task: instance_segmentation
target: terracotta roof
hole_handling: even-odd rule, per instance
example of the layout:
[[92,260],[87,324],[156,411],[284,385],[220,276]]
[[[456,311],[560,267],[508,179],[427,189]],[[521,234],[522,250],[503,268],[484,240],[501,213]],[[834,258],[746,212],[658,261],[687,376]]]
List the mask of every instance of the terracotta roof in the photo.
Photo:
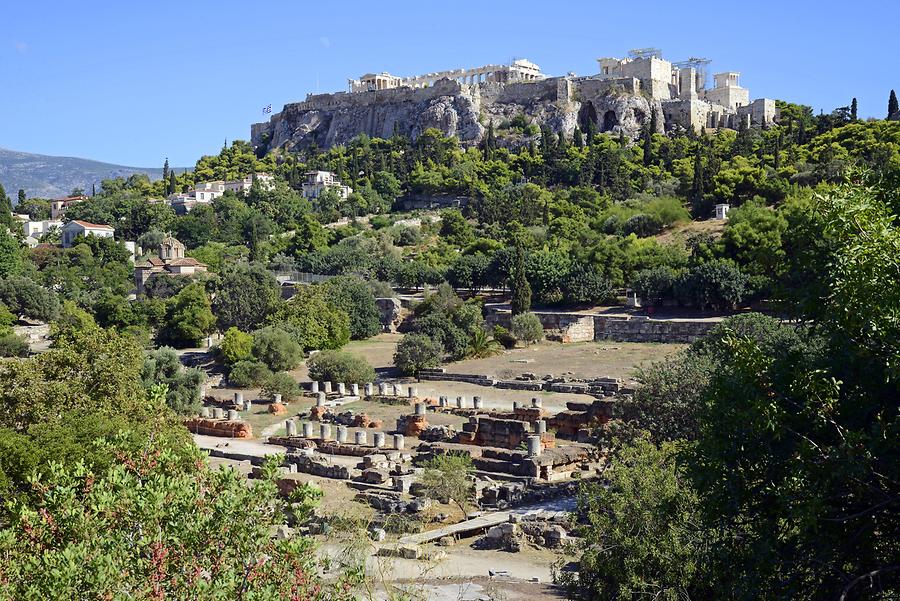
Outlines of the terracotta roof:
[[163,266],[165,263],[162,259],[156,256],[153,256],[148,258],[147,263],[154,266]]
[[85,228],[90,229],[102,229],[115,230],[111,226],[104,224],[96,224],[79,220],[73,220],[68,223],[75,223]]
[[55,199],[53,199],[57,202],[64,202],[66,201],[71,202],[83,200],[87,200],[88,196],[72,196],[63,198]]
[[206,265],[201,263],[192,257],[184,257],[186,258],[177,259],[169,261],[166,265],[175,266],[198,266],[207,267]]

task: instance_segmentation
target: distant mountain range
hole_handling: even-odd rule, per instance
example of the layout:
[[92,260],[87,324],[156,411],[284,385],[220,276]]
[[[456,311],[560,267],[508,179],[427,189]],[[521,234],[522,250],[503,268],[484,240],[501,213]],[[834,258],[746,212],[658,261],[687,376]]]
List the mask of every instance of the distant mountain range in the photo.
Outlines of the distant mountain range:
[[[101,180],[116,177],[127,177],[134,174],[146,174],[152,179],[159,179],[162,175],[162,168],[144,168],[123,166],[74,157],[60,157],[26,153],[0,148],[0,182],[14,202],[19,189],[24,189],[28,197],[55,198],[67,196],[74,188],[81,188],[90,195],[92,184],[100,185]],[[184,169],[176,168],[179,173]]]

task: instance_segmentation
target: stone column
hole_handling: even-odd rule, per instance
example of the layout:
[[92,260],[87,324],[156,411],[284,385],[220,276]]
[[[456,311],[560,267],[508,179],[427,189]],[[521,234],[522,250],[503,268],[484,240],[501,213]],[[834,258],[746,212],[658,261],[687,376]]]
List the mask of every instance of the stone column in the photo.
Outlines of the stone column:
[[332,392],[332,384],[330,381],[326,381],[322,383],[322,389],[326,395]]
[[302,433],[303,437],[308,438],[313,438],[313,424],[310,422],[302,422]]
[[463,396],[457,396],[456,401],[457,408],[463,408],[465,403],[464,398]]
[[324,406],[326,398],[326,394],[324,392],[320,392],[318,393],[317,394],[317,400],[316,405],[319,406]]
[[200,413],[200,417],[203,418],[209,418],[211,415],[211,411],[209,407],[201,407]]
[[341,444],[346,443],[347,439],[347,427],[342,425],[338,425],[336,429],[336,441]]
[[540,436],[529,436],[527,443],[527,453],[529,457],[535,457],[540,455],[542,450],[541,447],[541,440]]
[[280,393],[276,393],[272,396],[274,396],[274,403],[282,404],[282,394]]
[[235,392],[234,395],[234,401],[235,405],[242,407],[244,404],[244,400],[243,393],[241,392]]
[[373,394],[374,387],[372,383],[366,383],[364,386],[364,393],[366,397],[370,397],[374,395]]
[[408,389],[408,398],[415,398],[417,395],[417,390],[414,386],[409,386]]
[[243,409],[246,411],[251,411],[252,409],[252,401],[249,399],[245,399],[244,405]]
[[228,421],[236,421],[240,419],[239,414],[237,410],[228,410],[227,417]]
[[311,393],[316,394],[319,392],[319,382],[317,381],[312,381],[310,385],[310,389]]
[[385,433],[380,431],[373,432],[373,446],[377,448],[382,448],[385,444]]
[[420,416],[425,416],[426,414],[426,405],[423,403],[416,403],[414,407],[414,409],[415,415]]
[[331,424],[320,424],[320,438],[324,441],[330,439],[331,435]]
[[346,387],[344,383],[337,383],[337,393],[342,396],[346,396]]
[[547,422],[544,420],[540,420],[536,422],[536,430],[537,434],[545,434],[547,431]]
[[405,440],[403,434],[394,434],[393,437],[394,450],[404,450]]
[[446,396],[440,396],[439,399],[439,407],[446,407],[448,404],[448,397]]
[[224,411],[222,408],[216,407],[214,408],[213,409],[213,418],[216,419],[223,419],[224,417]]
[[533,408],[541,408],[542,406],[542,401],[540,398],[534,397],[531,400],[532,409]]
[[513,404],[513,411],[516,411],[519,407],[519,403],[516,401],[514,401]]
[[379,395],[382,396],[387,396],[388,394],[388,387],[387,383],[382,382],[378,384],[379,391]]
[[350,395],[353,396],[359,396],[359,386],[357,383],[353,383],[351,384],[350,385]]
[[365,431],[357,431],[355,434],[355,440],[356,444],[361,446],[367,444],[367,436]]
[[474,396],[473,399],[473,407],[476,409],[482,409],[483,405],[483,401],[481,397],[479,396]]
[[285,425],[286,423],[286,436],[291,437],[296,436],[297,432],[297,423],[293,420],[286,420]]
[[395,384],[393,388],[394,388],[393,393],[394,396],[402,396],[402,386],[398,384]]

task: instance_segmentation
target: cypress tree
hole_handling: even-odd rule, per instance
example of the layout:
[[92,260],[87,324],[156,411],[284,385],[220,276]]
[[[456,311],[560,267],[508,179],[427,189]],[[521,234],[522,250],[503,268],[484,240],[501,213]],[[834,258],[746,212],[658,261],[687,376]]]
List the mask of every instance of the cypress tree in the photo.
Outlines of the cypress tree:
[[593,119],[587,118],[587,128],[586,132],[587,134],[587,142],[588,146],[592,146],[594,138],[597,132],[596,124]]
[[566,139],[563,131],[561,130],[558,135],[558,140],[557,149],[561,154],[565,150],[566,144]]
[[701,212],[704,202],[704,182],[705,176],[703,168],[701,145],[698,143],[695,154],[693,181],[691,191],[691,199],[694,210],[694,218],[700,217],[699,213]]
[[168,159],[166,156],[164,163],[162,176],[162,180],[164,183],[168,181],[170,171]]
[[17,199],[18,197],[17,203],[18,207],[26,202],[26,194],[24,190],[25,189],[19,189],[18,192]]
[[515,259],[512,276],[510,281],[511,293],[511,309],[512,315],[516,315],[527,312],[530,308],[531,304],[531,288],[526,276],[525,269],[525,265],[524,250],[521,246],[517,246]]
[[96,187],[95,183],[92,183],[92,193],[91,195],[92,197],[95,196],[96,192]]
[[853,97],[850,108],[850,115],[851,121],[857,121],[858,117],[858,105],[857,98]]
[[900,103],[898,103],[898,99],[895,90],[891,90],[890,93],[888,105],[888,113],[887,118],[889,119],[897,115],[900,111]]
[[580,128],[576,126],[573,133],[573,141],[574,145],[578,148],[583,148],[584,144]]
[[487,161],[491,159],[492,153],[495,143],[495,137],[494,130],[493,121],[491,121],[488,127],[483,146],[483,152],[484,160]]
[[168,180],[167,185],[167,195],[175,194],[177,187],[177,183],[176,176],[174,171],[170,171]]
[[780,171],[781,161],[781,150],[783,142],[783,132],[779,131],[777,138],[776,136],[774,155],[774,162],[773,167],[776,174]]
[[644,127],[642,132],[643,136],[643,163],[645,167],[649,166],[653,163],[652,148],[652,135],[650,127]]
[[11,199],[6,194],[4,187],[0,183],[0,226],[4,226],[12,230],[13,219],[12,214],[12,206]]

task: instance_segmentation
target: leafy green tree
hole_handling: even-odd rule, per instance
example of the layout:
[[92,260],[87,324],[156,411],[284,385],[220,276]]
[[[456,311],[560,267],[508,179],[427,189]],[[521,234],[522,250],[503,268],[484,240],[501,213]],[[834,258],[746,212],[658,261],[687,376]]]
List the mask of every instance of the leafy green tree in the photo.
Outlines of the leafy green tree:
[[252,348],[254,357],[265,364],[273,371],[285,371],[295,368],[301,361],[303,357],[303,348],[293,339],[289,333],[277,327],[268,326],[254,332]]
[[276,394],[281,394],[283,402],[293,401],[300,397],[301,391],[299,384],[289,373],[283,372],[278,372],[271,374],[265,381],[261,389],[261,393],[273,399]]
[[411,333],[403,336],[397,347],[393,359],[394,365],[404,374],[417,376],[422,369],[433,368],[440,365],[443,355],[443,350],[440,344],[427,335]]
[[226,331],[222,341],[219,346],[222,359],[227,366],[231,366],[240,361],[246,361],[252,359],[253,355],[253,335],[241,331],[235,327],[231,327]]
[[47,322],[54,320],[59,315],[59,298],[54,292],[41,286],[31,279],[23,276],[0,278],[0,299],[14,314]]
[[280,300],[280,290],[275,277],[260,264],[256,263],[245,264],[241,263],[229,267],[222,273],[213,304],[213,308],[219,329],[224,331],[231,327],[236,327],[244,331],[249,331],[257,328],[270,316],[277,307]]
[[471,224],[465,219],[460,211],[456,209],[448,209],[442,213],[441,217],[440,236],[449,243],[463,248],[474,241],[474,232]]
[[543,325],[538,317],[533,313],[521,313],[513,316],[511,321],[510,332],[516,339],[523,342],[527,345],[538,341],[542,339],[544,335]]
[[725,255],[735,260],[746,273],[777,277],[781,271],[784,254],[782,237],[788,226],[787,220],[778,212],[767,208],[757,203],[751,202],[729,211],[728,220],[722,239]]
[[361,279],[348,276],[341,276],[329,280],[324,284],[329,304],[346,313],[350,319],[350,333],[352,339],[363,339],[371,337],[382,331],[380,313],[375,303],[375,298],[369,286]]
[[216,320],[211,309],[211,304],[201,284],[195,282],[185,287],[175,296],[167,302],[165,321],[159,338],[176,346],[197,346],[213,330]]
[[365,359],[345,352],[334,350],[327,350],[315,354],[307,362],[311,380],[362,384],[374,381],[375,377],[375,372]]
[[[142,452],[121,451],[121,461],[96,472],[81,462],[67,468],[57,463],[31,478],[34,494],[11,505],[0,536],[0,553],[4,558],[0,596],[19,599],[116,598],[127,588],[129,598],[147,600],[165,597],[282,599],[294,596],[307,599],[350,599],[348,582],[326,583],[318,580],[316,562],[309,540],[301,537],[285,540],[273,538],[270,531],[285,521],[285,505],[277,496],[277,463],[269,462],[263,469],[262,478],[248,482],[230,470],[210,469],[200,452],[190,447],[177,451],[152,443]],[[300,520],[309,519],[317,492],[301,487],[291,508]]]
[[244,361],[239,361],[232,366],[228,375],[228,380],[231,385],[240,388],[262,387],[271,379],[273,373],[262,361],[246,360]]
[[163,347],[147,354],[142,369],[141,377],[145,387],[150,393],[154,386],[164,386],[166,390],[166,403],[176,414],[189,415],[196,414],[201,407],[200,388],[205,378],[201,370],[193,368],[184,368],[175,350],[168,347]]
[[5,229],[0,229],[0,278],[6,278],[13,275],[17,275],[21,270],[22,266],[21,247],[20,243],[9,233]]
[[451,501],[457,505],[463,515],[466,515],[474,489],[473,473],[474,469],[472,459],[469,455],[449,453],[436,456],[425,463],[424,468],[420,481],[427,496],[445,502]]
[[269,317],[269,322],[288,332],[304,351],[340,348],[350,340],[350,318],[345,312],[328,304],[324,286],[300,286],[293,298],[279,305],[278,309]]
[[676,293],[683,304],[704,310],[725,311],[735,309],[743,300],[746,290],[748,278],[739,268],[729,261],[718,259],[703,263],[681,273],[676,285]]
[[574,548],[579,557],[578,572],[557,571],[557,581],[564,586],[572,599],[639,599],[643,597],[676,601],[695,598],[715,598],[708,581],[708,547],[714,540],[707,531],[698,527],[698,497],[684,468],[677,461],[680,449],[678,443],[664,442],[658,447],[646,440],[637,439],[634,444],[618,451],[611,459],[604,484],[590,484],[583,487],[578,498],[578,513],[585,521],[577,527],[578,538]]

